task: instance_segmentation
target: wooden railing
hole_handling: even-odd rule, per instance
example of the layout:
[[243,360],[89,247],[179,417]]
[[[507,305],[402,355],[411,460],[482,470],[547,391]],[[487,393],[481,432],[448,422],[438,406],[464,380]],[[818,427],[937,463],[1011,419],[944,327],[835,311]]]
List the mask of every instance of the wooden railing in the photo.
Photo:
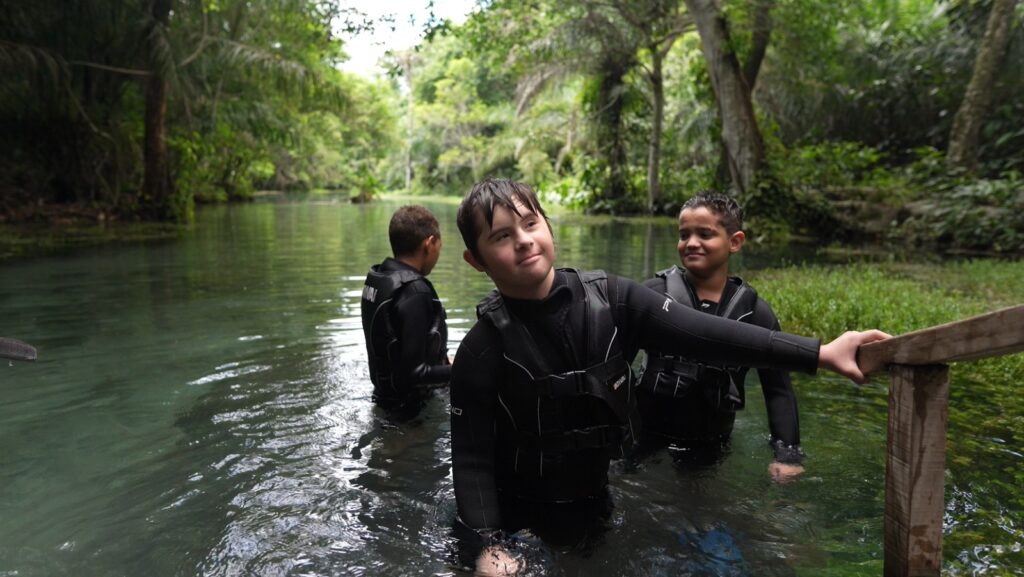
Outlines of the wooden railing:
[[945,506],[944,495],[945,454],[949,389],[949,362],[976,360],[1024,351],[1024,304],[964,320],[909,333],[884,341],[863,345],[858,352],[858,363],[866,374],[881,372],[887,368],[890,375],[884,530],[884,573],[885,577],[940,576],[942,562],[942,523]]

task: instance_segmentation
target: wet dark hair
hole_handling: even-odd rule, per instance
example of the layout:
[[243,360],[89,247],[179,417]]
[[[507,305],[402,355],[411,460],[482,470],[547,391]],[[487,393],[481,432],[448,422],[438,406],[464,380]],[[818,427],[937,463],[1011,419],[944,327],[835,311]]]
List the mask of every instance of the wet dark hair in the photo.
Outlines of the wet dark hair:
[[744,214],[742,208],[733,197],[710,189],[699,191],[696,195],[685,202],[680,209],[680,216],[683,210],[704,207],[717,215],[720,223],[730,235],[742,230]]
[[467,249],[479,260],[481,260],[477,245],[483,222],[490,228],[493,223],[495,206],[504,206],[519,216],[522,216],[515,204],[517,200],[524,206],[547,220],[547,216],[540,204],[535,192],[529,185],[505,179],[489,179],[476,183],[465,196],[459,207],[457,215],[457,224]]
[[389,240],[395,258],[415,254],[422,242],[430,236],[440,237],[439,223],[436,218],[427,208],[417,205],[407,205],[399,208],[392,216],[389,226]]

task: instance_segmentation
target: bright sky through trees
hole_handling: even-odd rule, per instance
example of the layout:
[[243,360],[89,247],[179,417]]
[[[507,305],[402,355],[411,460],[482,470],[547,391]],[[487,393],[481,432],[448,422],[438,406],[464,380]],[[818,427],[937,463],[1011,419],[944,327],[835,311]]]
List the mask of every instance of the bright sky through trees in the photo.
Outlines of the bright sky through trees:
[[[387,50],[400,50],[409,48],[420,42],[423,36],[424,26],[429,17],[428,0],[349,0],[348,5],[364,14],[370,19],[375,21],[387,16],[393,17],[393,26],[386,23],[377,23],[373,32],[364,32],[350,38],[345,37],[345,49],[351,58],[341,66],[345,70],[367,76],[378,75],[381,71],[377,63]],[[461,24],[475,5],[474,0],[439,0],[434,2],[433,13],[437,20],[449,19],[455,24]]]

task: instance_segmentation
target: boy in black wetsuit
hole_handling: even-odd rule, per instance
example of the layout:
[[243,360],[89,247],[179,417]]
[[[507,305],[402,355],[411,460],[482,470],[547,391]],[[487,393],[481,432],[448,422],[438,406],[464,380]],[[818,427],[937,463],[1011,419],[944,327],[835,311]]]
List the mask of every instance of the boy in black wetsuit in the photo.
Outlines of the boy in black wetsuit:
[[[715,461],[732,432],[736,411],[743,408],[745,401],[744,380],[748,369],[731,361],[725,366],[705,365],[683,356],[667,354],[656,347],[647,349],[647,363],[636,392],[642,427],[640,453],[668,444]],[[745,240],[742,210],[733,198],[709,190],[692,198],[683,205],[679,215],[679,238],[677,248],[683,268],[675,266],[642,283],[688,308],[778,331],[781,327],[770,306],[741,278],[728,276],[730,256],[741,250]],[[794,478],[803,472],[796,397],[787,371],[761,367],[758,371],[768,414],[771,444],[776,459],[768,468],[773,479],[784,481]]]
[[[522,183],[489,179],[474,186],[460,205],[457,224],[467,247],[463,259],[492,279],[498,289],[478,305],[478,321],[461,342],[453,367],[451,389],[453,478],[459,518],[466,526],[482,532],[530,528],[544,538],[543,525],[586,509],[607,510],[608,466],[635,434],[632,374],[628,363],[641,347],[656,347],[711,363],[740,362],[747,366],[800,370],[811,373],[822,366],[859,382],[864,378],[854,360],[860,344],[887,337],[882,332],[848,333],[821,347],[817,341],[698,313],[632,281],[603,273],[554,269],[555,252],[550,227],[533,191]],[[518,564],[500,544],[486,549],[477,562],[478,571],[490,574],[514,573]]]
[[421,206],[403,206],[394,213],[389,224],[389,238],[394,257],[370,268],[361,297],[361,314],[369,361],[370,376],[374,386],[373,400],[385,409],[400,409],[417,405],[427,397],[424,385],[449,382],[452,368],[447,355],[447,332],[445,311],[430,281],[426,278],[437,262],[441,249],[441,239],[438,221],[429,210]]

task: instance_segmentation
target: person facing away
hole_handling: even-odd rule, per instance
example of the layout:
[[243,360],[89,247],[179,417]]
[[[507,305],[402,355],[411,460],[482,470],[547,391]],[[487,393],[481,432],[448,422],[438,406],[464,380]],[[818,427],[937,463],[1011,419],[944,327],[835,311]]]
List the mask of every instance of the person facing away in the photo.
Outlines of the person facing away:
[[[729,276],[729,258],[741,250],[745,240],[742,209],[731,196],[706,190],[684,203],[678,217],[679,228],[678,253],[683,267],[674,266],[645,281],[644,285],[688,308],[778,331],[781,327],[769,304],[738,276]],[[666,444],[693,451],[717,454],[730,437],[736,414],[745,404],[744,380],[749,368],[731,362],[717,366],[696,362],[688,357],[667,353],[659,345],[647,349],[646,365],[637,387],[637,400],[642,422],[641,446],[649,449]],[[782,482],[803,473],[796,397],[787,371],[762,367],[758,371],[768,415],[770,434],[769,440],[775,459],[768,469],[772,477]]]
[[373,401],[385,408],[397,408],[425,399],[426,389],[422,386],[449,382],[452,368],[447,355],[447,331],[445,310],[433,286],[426,277],[437,263],[442,245],[438,221],[427,208],[413,205],[400,207],[392,216],[389,226],[389,239],[394,256],[370,268],[361,296],[361,315],[369,362],[370,377],[373,384]]
[[[815,339],[786,334],[697,312],[628,279],[601,272],[554,268],[555,248],[547,218],[532,189],[521,182],[488,179],[473,186],[460,205],[456,221],[466,246],[464,260],[491,278],[497,288],[478,305],[478,320],[461,342],[452,368],[451,403],[453,478],[459,521],[489,539],[500,539],[501,531],[511,532],[526,528],[543,537],[543,525],[558,521],[565,513],[585,520],[584,510],[606,511],[609,460],[620,455],[636,432],[633,379],[628,361],[642,348],[661,347],[668,354],[680,354],[712,364],[738,363],[748,366],[799,370],[811,373],[822,366],[862,383],[855,357],[858,345],[888,336],[881,332],[847,333],[823,346]],[[485,574],[514,573],[518,563],[501,545],[485,548],[477,561],[477,570]]]

